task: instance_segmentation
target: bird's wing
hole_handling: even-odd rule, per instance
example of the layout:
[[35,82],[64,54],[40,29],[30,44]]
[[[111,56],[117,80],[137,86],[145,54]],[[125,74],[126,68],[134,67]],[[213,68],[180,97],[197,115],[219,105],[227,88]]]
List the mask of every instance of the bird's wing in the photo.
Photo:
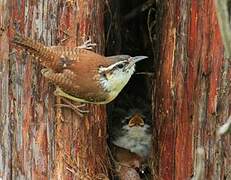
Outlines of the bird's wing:
[[60,46],[52,46],[47,49],[50,49],[58,54],[60,54],[60,56],[66,57],[66,58],[74,61],[78,61],[79,59],[79,55],[82,54],[92,54],[92,52],[88,50],[79,48],[78,47],[74,47]]
[[107,98],[103,92],[94,84],[95,83],[89,84],[84,81],[80,81],[81,77],[69,69],[65,69],[61,72],[55,72],[50,69],[46,68],[41,70],[41,72],[45,78],[46,78],[51,82],[56,85],[64,92],[69,96],[68,98],[73,100],[75,101],[93,103],[97,104],[98,103],[100,104],[106,102]]
[[46,68],[45,68],[41,70],[42,75],[46,78],[53,83],[57,85],[61,88],[63,89],[67,89],[71,92],[78,92],[80,88],[77,84],[76,86],[75,80],[76,76],[72,71],[68,69],[65,69],[61,72],[63,73],[57,73],[50,69]]

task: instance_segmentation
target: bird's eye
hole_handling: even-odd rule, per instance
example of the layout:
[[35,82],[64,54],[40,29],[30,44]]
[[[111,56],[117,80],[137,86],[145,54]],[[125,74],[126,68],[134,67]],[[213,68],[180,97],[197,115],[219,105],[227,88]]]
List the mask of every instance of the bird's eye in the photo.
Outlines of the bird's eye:
[[106,80],[107,78],[107,77],[106,73],[103,73],[102,75]]
[[121,69],[125,66],[123,64],[119,64],[117,67]]

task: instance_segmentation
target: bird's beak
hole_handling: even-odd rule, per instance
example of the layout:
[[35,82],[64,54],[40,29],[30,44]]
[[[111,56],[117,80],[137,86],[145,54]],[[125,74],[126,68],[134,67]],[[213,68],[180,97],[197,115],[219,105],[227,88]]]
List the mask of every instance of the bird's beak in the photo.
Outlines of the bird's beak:
[[136,63],[144,59],[147,59],[149,57],[145,56],[137,56],[133,57],[130,57],[129,61],[129,65],[128,65],[127,69],[129,69]]
[[147,59],[149,57],[145,56],[134,56],[136,57],[131,57],[130,59],[133,63],[134,64],[144,59]]

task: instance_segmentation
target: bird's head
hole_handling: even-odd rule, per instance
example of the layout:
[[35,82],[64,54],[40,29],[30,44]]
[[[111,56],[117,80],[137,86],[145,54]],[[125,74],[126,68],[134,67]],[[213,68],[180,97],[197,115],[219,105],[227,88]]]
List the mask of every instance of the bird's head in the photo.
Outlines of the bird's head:
[[135,71],[135,64],[140,61],[149,57],[145,56],[138,56],[132,57],[128,55],[119,55],[117,56],[106,57],[110,60],[112,60],[113,63],[106,67],[102,66],[99,69],[100,78],[100,82],[102,86],[105,90],[106,91],[113,93],[115,93],[115,98],[118,94],[128,82],[132,75]]

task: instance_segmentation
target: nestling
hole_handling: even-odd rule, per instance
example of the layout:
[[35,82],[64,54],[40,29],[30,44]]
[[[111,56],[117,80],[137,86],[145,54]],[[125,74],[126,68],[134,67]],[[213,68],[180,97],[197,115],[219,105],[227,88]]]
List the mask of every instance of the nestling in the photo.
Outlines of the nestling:
[[126,118],[127,119],[129,120],[128,124],[124,124],[121,129],[117,130],[117,133],[114,138],[113,143],[118,146],[128,149],[132,152],[133,152],[139,155],[145,159],[147,159],[151,150],[152,140],[152,134],[150,125],[144,122],[144,117],[140,113],[134,112],[132,115]]
[[112,156],[113,163],[115,168],[115,175],[121,180],[129,180],[127,179],[141,180],[139,173],[143,170],[142,169],[144,161],[144,159],[135,153],[134,153],[127,149],[117,146],[113,144],[110,144],[110,148]]
[[[134,169],[140,170],[136,172],[138,172],[141,179],[151,179],[150,163],[151,159],[150,158],[152,146],[152,135],[150,119],[149,115],[145,112],[146,108],[142,109],[131,109],[128,111],[123,112],[118,107],[114,109],[115,116],[109,116],[109,119],[116,123],[111,123],[109,127],[110,139],[110,144],[112,144],[119,149],[124,149],[124,151],[116,151],[122,161],[126,162],[130,162],[129,160],[133,160],[132,162],[136,162],[135,159],[138,160],[139,158],[134,157],[140,157],[141,162],[142,162],[140,167]],[[137,156],[131,156],[131,154],[135,154]],[[130,152],[130,155],[124,152]],[[126,172],[131,169],[129,169],[122,172]]]
[[130,151],[129,149],[126,149],[115,145],[111,143],[109,144],[111,155],[111,159],[115,169],[114,175],[120,179],[118,180],[129,180],[127,179],[137,180],[146,179],[144,180],[151,179],[152,179],[151,176],[150,168],[149,168],[147,160],[135,153]]
[[12,41],[27,50],[36,57],[38,58],[38,62],[46,68],[42,70],[42,75],[58,87],[55,94],[78,102],[100,104],[105,104],[110,102],[117,97],[120,92],[127,83],[135,71],[135,65],[137,62],[147,58],[146,56],[138,56],[132,57],[128,55],[120,55],[108,57],[103,56],[88,50],[77,47],[72,47],[54,46],[48,47],[28,37],[25,37],[17,33]]
[[109,137],[110,142],[118,146],[128,149],[133,152],[139,155],[144,159],[148,159],[152,148],[152,126],[151,107],[148,100],[143,97],[139,97],[135,95],[129,94],[121,94],[120,98],[116,101],[108,106]]

